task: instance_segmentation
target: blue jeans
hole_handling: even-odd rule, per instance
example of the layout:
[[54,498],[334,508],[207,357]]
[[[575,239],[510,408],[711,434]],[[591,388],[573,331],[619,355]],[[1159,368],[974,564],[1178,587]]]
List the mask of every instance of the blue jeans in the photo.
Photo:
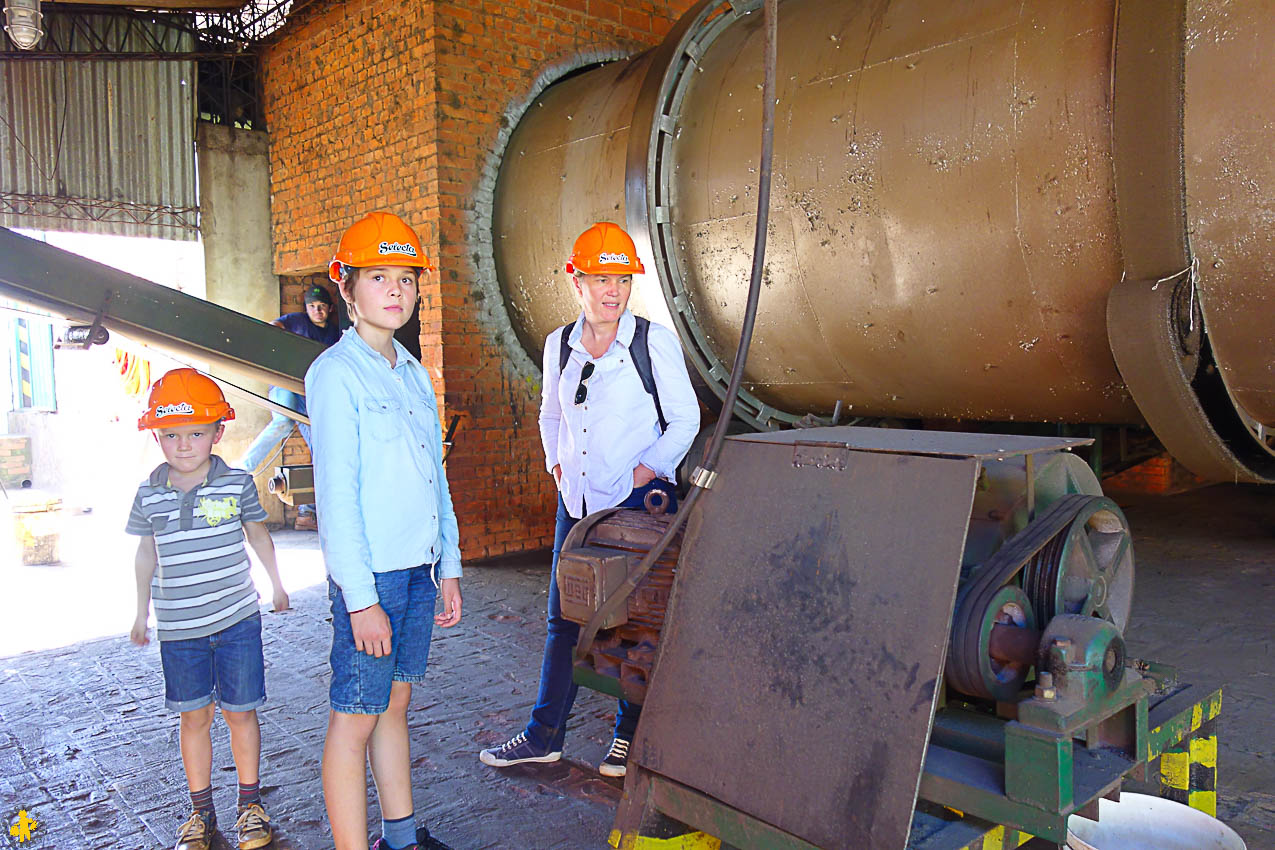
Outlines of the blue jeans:
[[329,579],[333,634],[330,662],[331,666],[330,703],[334,712],[350,714],[379,715],[388,709],[393,681],[416,683],[424,679],[429,653],[435,609],[436,591],[432,578],[433,565],[426,564],[417,567],[373,574],[380,605],[389,619],[391,628],[391,652],[387,655],[377,658],[355,648],[350,617],[340,588]]
[[[239,461],[238,466],[251,472],[255,471],[290,433],[295,423],[298,427],[303,438],[309,446],[310,440],[310,426],[298,423],[282,414],[274,412],[270,421],[254,440]],[[268,393],[269,400],[303,414],[308,414],[304,396],[282,388],[271,387]]]
[[[530,742],[539,749],[548,752],[561,751],[565,740],[566,725],[578,688],[573,679],[574,652],[581,626],[562,617],[556,574],[560,552],[568,532],[579,521],[568,514],[560,494],[558,499],[548,605],[547,633],[537,701],[525,731]],[[640,717],[641,705],[619,700],[614,735],[632,741]],[[634,489],[618,507],[641,508],[646,494],[653,489],[663,490],[669,497],[668,513],[676,512],[677,505],[673,484],[657,479],[642,487]]]
[[241,712],[255,709],[265,702],[264,663],[261,636],[261,615],[255,610],[251,615],[212,635],[199,638],[160,641],[161,662],[165,680],[166,707],[173,711],[184,712],[200,709],[216,700],[223,710]]

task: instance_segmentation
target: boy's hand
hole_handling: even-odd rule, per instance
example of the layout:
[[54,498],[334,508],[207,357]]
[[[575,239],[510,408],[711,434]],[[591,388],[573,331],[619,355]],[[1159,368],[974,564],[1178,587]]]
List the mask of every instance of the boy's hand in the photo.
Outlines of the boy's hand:
[[656,476],[655,472],[643,464],[639,464],[633,471],[633,480],[635,488],[643,487],[655,479]]
[[349,614],[356,650],[377,657],[382,657],[391,653],[391,626],[388,617],[378,602],[371,607]]
[[143,616],[139,616],[136,620],[130,633],[130,641],[134,644],[140,646],[146,646],[149,642],[147,623],[147,617]]
[[462,615],[462,599],[459,578],[443,578],[440,584],[443,604],[442,611],[435,615],[435,624],[443,628],[451,627],[459,623]]
[[285,590],[281,587],[275,586],[272,601],[274,613],[280,612],[288,610],[290,606],[290,602],[289,597]]

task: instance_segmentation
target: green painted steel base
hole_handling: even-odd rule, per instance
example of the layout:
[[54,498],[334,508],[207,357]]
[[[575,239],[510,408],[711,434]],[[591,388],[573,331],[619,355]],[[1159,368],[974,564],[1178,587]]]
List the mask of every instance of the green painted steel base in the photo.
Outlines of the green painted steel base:
[[[1078,802],[1095,803],[1103,795],[1115,795],[1124,776],[1142,773],[1149,762],[1159,758],[1163,795],[1215,816],[1216,806],[1216,724],[1221,708],[1221,687],[1176,686],[1159,670],[1155,677],[1166,693],[1134,699],[1124,706],[1125,721],[1134,725],[1124,731],[1137,738],[1136,756],[1102,746],[1102,734],[1083,734],[1083,724],[1067,733],[1074,783],[1069,813],[1085,814]],[[918,802],[907,850],[1009,850],[1023,846],[1037,836],[1061,843],[1065,841],[1066,816],[1017,803],[1004,795],[1006,731],[1012,722],[951,708],[936,719],[931,747],[961,756],[947,761],[943,768],[959,771],[955,779],[927,787],[954,789],[959,778],[967,787],[941,803]],[[636,850],[645,847],[642,825],[658,814],[671,817],[740,850],[819,850],[814,846],[696,790],[639,767],[632,766],[617,821],[614,846]],[[987,807],[1000,806],[1004,819],[985,819],[960,806],[958,799],[970,798]],[[1002,790],[995,802],[977,783],[998,781]],[[592,687],[591,675],[582,677],[577,670],[577,681]],[[1084,716],[1089,722],[1102,715],[1085,711]],[[1112,699],[1113,706],[1124,699],[1117,694]]]

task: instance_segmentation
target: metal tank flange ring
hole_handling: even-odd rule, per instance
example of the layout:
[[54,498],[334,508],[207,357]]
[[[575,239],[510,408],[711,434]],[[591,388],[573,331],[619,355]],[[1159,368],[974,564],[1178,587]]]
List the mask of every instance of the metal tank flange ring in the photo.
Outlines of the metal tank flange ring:
[[[653,61],[635,109],[626,166],[626,219],[630,234],[648,247],[660,285],[687,357],[706,386],[723,401],[732,368],[714,353],[711,343],[695,315],[686,281],[674,255],[671,194],[671,148],[678,134],[678,118],[683,100],[704,54],[725,29],[761,7],[761,0],[706,0],[682,18]],[[758,429],[768,429],[797,423],[802,416],[773,408],[741,386],[734,414]]]

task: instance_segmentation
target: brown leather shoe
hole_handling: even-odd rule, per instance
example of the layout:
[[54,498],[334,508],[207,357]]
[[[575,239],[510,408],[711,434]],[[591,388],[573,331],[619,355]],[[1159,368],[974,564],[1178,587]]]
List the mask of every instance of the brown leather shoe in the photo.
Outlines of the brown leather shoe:
[[295,523],[295,530],[302,531],[317,531],[317,518],[314,514],[308,513],[298,514]]
[[269,844],[272,840],[272,831],[270,825],[270,820],[261,804],[253,803],[240,810],[236,826],[239,850],[256,850]]
[[181,825],[178,830],[175,850],[210,850],[212,837],[215,830],[215,817],[211,812],[205,813],[198,811],[193,811],[188,820]]

